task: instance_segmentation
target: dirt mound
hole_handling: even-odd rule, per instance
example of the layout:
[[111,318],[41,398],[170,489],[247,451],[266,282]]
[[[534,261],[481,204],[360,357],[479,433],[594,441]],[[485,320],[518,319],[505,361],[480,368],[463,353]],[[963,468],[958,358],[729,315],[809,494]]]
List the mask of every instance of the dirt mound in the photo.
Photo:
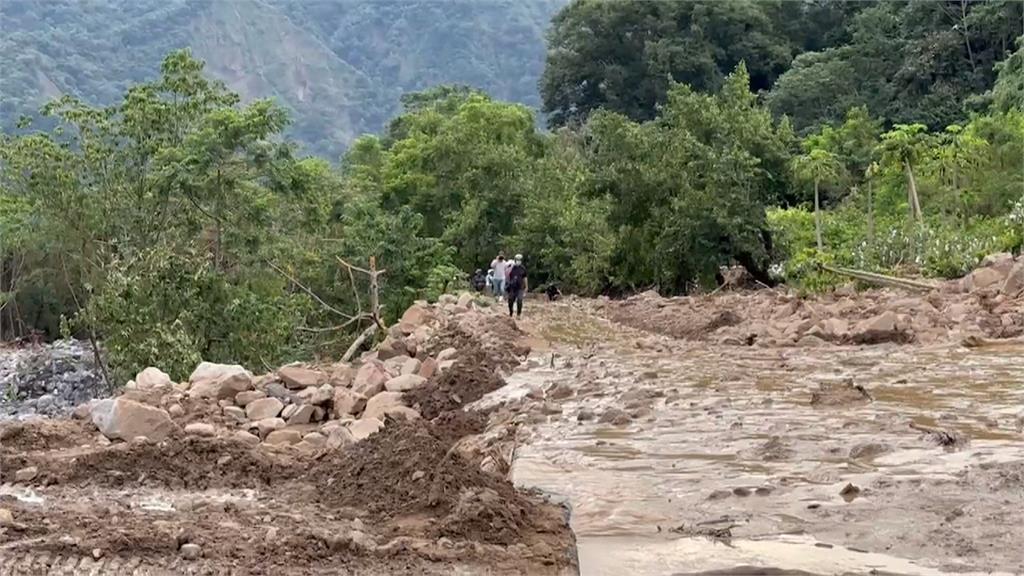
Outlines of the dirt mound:
[[13,453],[43,450],[66,449],[89,444],[95,440],[97,435],[95,427],[90,423],[74,420],[59,420],[33,419],[24,421],[0,423],[0,452]]
[[465,349],[450,370],[434,377],[425,387],[409,392],[405,400],[418,409],[424,418],[433,419],[447,411],[456,410],[503,386],[505,381],[495,372],[493,357],[489,358],[479,347],[475,349]]

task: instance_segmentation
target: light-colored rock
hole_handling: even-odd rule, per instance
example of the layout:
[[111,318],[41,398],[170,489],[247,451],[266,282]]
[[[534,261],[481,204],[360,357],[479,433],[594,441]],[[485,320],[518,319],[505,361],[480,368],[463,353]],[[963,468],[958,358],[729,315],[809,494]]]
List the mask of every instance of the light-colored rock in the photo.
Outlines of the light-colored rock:
[[223,408],[222,409],[222,413],[233,421],[239,423],[244,423],[247,419],[244,409],[237,406],[228,406]]
[[212,437],[216,436],[216,429],[212,424],[201,422],[194,422],[185,426],[184,430],[186,434],[208,437]]
[[171,404],[167,409],[168,413],[171,417],[176,418],[180,417],[184,415],[184,408],[179,404]]
[[266,391],[258,390],[250,390],[237,393],[235,396],[235,403],[239,406],[244,408],[253,402],[267,397]]
[[413,374],[406,374],[388,380],[385,385],[386,390],[390,392],[403,392],[415,389],[425,384],[427,380],[420,376]]
[[379,430],[383,428],[383,422],[375,418],[368,418],[364,417],[351,423],[348,429],[355,441],[359,441],[365,439]]
[[282,382],[289,388],[294,389],[298,389],[312,387],[316,387],[326,382],[327,378],[322,372],[298,366],[285,366],[278,369],[277,373]]
[[267,397],[255,400],[247,404],[245,408],[246,417],[251,420],[257,421],[278,416],[284,407],[284,405],[279,399]]
[[306,404],[297,406],[297,409],[290,415],[286,419],[289,424],[308,424],[313,418],[316,408],[312,405]]
[[828,342],[817,335],[808,333],[803,336],[797,341],[797,345],[803,347],[819,347],[828,346]]
[[566,399],[574,395],[574,392],[571,386],[564,382],[559,382],[552,386],[547,392],[547,397],[556,400]]
[[402,405],[400,406],[392,406],[385,409],[384,414],[393,418],[409,420],[415,420],[421,417],[420,413],[414,409]]
[[416,373],[420,376],[427,379],[431,378],[438,370],[438,363],[433,357],[426,357],[421,363]]
[[243,430],[239,430],[234,433],[233,438],[242,442],[248,445],[256,445],[260,443],[260,438],[257,436]]
[[1000,289],[1001,294],[1008,298],[1015,298],[1024,293],[1024,257],[1021,257],[1008,273],[1005,280]]
[[821,323],[823,331],[827,338],[825,339],[841,340],[847,336],[849,331],[849,324],[845,319],[839,318],[828,318]]
[[456,361],[455,359],[448,359],[438,363],[437,373],[440,374],[445,372],[451,369],[454,365]]
[[352,386],[352,390],[366,397],[371,397],[384,389],[384,385],[389,378],[389,376],[381,363],[371,361],[362,365],[356,373]]
[[180,555],[186,560],[196,560],[202,557],[202,549],[199,545],[192,543],[186,543],[180,546]]
[[11,526],[15,524],[14,517],[12,513],[9,509],[5,508],[0,508],[0,527],[4,527]]
[[300,405],[296,404],[292,404],[284,407],[280,415],[283,419],[287,420],[291,418],[298,410]]
[[1006,273],[993,268],[985,267],[976,269],[964,278],[964,287],[965,291],[971,291],[984,289],[995,286],[1006,278]]
[[340,362],[332,365],[330,369],[328,377],[330,385],[334,387],[347,387],[351,386],[355,374],[355,370],[350,364]]
[[162,440],[178,429],[166,410],[121,398],[101,400],[94,405],[91,414],[92,423],[108,438],[128,441],[140,436],[156,441]]
[[93,405],[99,401],[97,400],[90,400],[75,407],[72,413],[72,418],[80,420],[86,420],[90,419]]
[[264,443],[271,445],[288,444],[296,444],[302,441],[302,435],[298,430],[284,429],[278,429],[270,432],[264,440]]
[[196,369],[190,377],[191,386],[188,391],[189,396],[193,398],[212,398],[219,399],[236,397],[237,393],[253,388],[253,379],[251,373],[238,365],[226,365],[203,362]]
[[254,428],[258,431],[260,438],[265,438],[270,432],[284,428],[286,426],[286,422],[280,418],[275,417],[273,418],[268,418],[253,422],[250,423],[250,429]]
[[418,328],[431,321],[434,317],[433,313],[426,304],[416,303],[407,309],[399,321],[398,326],[403,334],[412,334]]
[[334,427],[327,433],[326,447],[332,450],[336,450],[353,443],[356,441],[352,432],[348,427]]
[[382,361],[398,356],[408,356],[408,351],[404,341],[394,338],[389,335],[380,344],[377,349],[377,358]]
[[38,469],[34,466],[28,466],[30,467],[21,468],[15,472],[15,482],[29,482],[35,479],[38,474]]
[[416,375],[421,365],[421,361],[416,358],[408,358],[402,365],[400,371],[400,375]]
[[444,362],[450,359],[454,359],[457,354],[457,349],[450,347],[443,350],[438,354],[436,359],[439,364]]
[[902,336],[899,326],[899,317],[893,311],[886,311],[877,316],[863,320],[856,325],[851,332],[851,336],[854,342],[861,344],[870,344],[900,340]]
[[299,402],[303,404],[316,405],[321,405],[326,403],[332,399],[334,392],[334,388],[328,384],[325,384],[317,387],[309,387],[301,390],[296,393]]
[[316,447],[320,447],[326,445],[327,437],[322,434],[318,432],[310,432],[303,436],[302,439],[303,442],[310,444]]
[[147,390],[163,388],[171,388],[173,383],[169,375],[157,368],[153,367],[147,367],[136,375],[135,380],[136,386],[140,389]]
[[333,400],[333,413],[336,418],[348,416],[355,416],[361,413],[365,407],[366,403],[366,397],[347,388],[335,388]]
[[469,309],[474,300],[474,296],[468,292],[464,292],[459,295],[456,305],[464,308]]
[[404,405],[401,403],[403,393],[395,391],[386,391],[379,393],[368,400],[362,416],[364,419],[368,418],[382,420],[388,408]]

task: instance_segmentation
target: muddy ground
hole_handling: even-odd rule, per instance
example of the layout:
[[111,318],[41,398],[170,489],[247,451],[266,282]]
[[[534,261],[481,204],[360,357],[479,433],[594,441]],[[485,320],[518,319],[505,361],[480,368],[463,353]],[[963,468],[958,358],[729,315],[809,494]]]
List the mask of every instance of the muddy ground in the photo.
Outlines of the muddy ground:
[[[249,444],[228,435],[207,438],[179,433],[163,441],[109,442],[89,421],[68,419],[0,423],[0,575],[99,574],[286,574],[576,574],[575,548],[565,509],[536,492],[515,488],[502,473],[483,469],[481,452],[454,449],[457,443],[486,431],[487,412],[465,413],[462,406],[505,384],[495,369],[519,362],[514,353],[489,351],[488,341],[522,337],[510,324],[481,341],[487,330],[467,333],[453,323],[438,334],[438,345],[458,347],[459,355],[454,365],[409,396],[424,417],[410,421],[390,419],[382,430],[360,442],[337,449],[308,450]],[[199,421],[227,426],[215,403],[185,401],[179,424]]]
[[533,336],[534,354],[505,387],[479,403],[519,411],[530,419],[511,471],[517,484],[561,494],[572,506],[582,574],[861,574],[1024,573],[1024,355],[1020,342],[967,349],[959,343],[802,346],[721,346],[702,338],[662,336],[665,326],[649,317],[633,316],[627,321],[650,331],[626,327],[600,305],[568,301],[531,307],[521,327]]

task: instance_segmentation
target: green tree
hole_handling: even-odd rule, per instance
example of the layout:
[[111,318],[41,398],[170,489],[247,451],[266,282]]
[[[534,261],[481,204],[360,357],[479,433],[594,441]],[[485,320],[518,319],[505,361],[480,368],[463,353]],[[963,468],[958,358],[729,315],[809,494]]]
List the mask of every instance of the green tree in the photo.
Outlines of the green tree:
[[925,145],[928,137],[925,125],[920,124],[898,124],[890,131],[882,135],[881,150],[883,160],[898,166],[906,173],[908,204],[911,218],[921,224],[923,219],[914,171],[914,165],[919,157],[921,150]]
[[816,246],[819,251],[823,250],[819,187],[822,181],[834,180],[839,178],[842,167],[836,155],[821,148],[812,148],[806,154],[793,158],[793,170],[797,178],[806,181],[813,182],[814,190],[814,205]]

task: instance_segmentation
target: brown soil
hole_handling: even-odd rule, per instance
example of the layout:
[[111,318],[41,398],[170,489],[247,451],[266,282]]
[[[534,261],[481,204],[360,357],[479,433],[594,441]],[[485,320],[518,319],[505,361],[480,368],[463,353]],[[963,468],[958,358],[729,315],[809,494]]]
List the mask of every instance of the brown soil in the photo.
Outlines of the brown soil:
[[[164,442],[104,443],[90,423],[66,420],[7,424],[0,427],[0,481],[10,484],[21,467],[34,466],[39,470],[28,486],[46,501],[43,506],[3,496],[0,507],[11,510],[15,523],[0,528],[0,565],[12,554],[65,557],[86,563],[98,550],[101,573],[121,573],[110,566],[131,564],[154,569],[146,573],[200,574],[207,573],[274,574],[448,574],[455,573],[575,574],[575,545],[564,510],[537,495],[516,490],[505,477],[483,471],[454,447],[461,438],[485,431],[487,415],[461,411],[462,406],[503,385],[496,368],[516,362],[516,349],[494,344],[505,337],[486,331],[472,334],[453,326],[443,347],[454,345],[459,349],[456,365],[415,393],[423,419],[412,421],[388,421],[384,429],[365,440],[339,450],[314,453],[251,446],[230,438],[171,437]],[[192,421],[221,422],[217,406],[185,399],[180,426]],[[202,547],[200,560],[184,560],[179,549],[186,542]],[[159,509],[146,508],[143,502],[164,501]],[[53,574],[49,561],[35,574]]]

